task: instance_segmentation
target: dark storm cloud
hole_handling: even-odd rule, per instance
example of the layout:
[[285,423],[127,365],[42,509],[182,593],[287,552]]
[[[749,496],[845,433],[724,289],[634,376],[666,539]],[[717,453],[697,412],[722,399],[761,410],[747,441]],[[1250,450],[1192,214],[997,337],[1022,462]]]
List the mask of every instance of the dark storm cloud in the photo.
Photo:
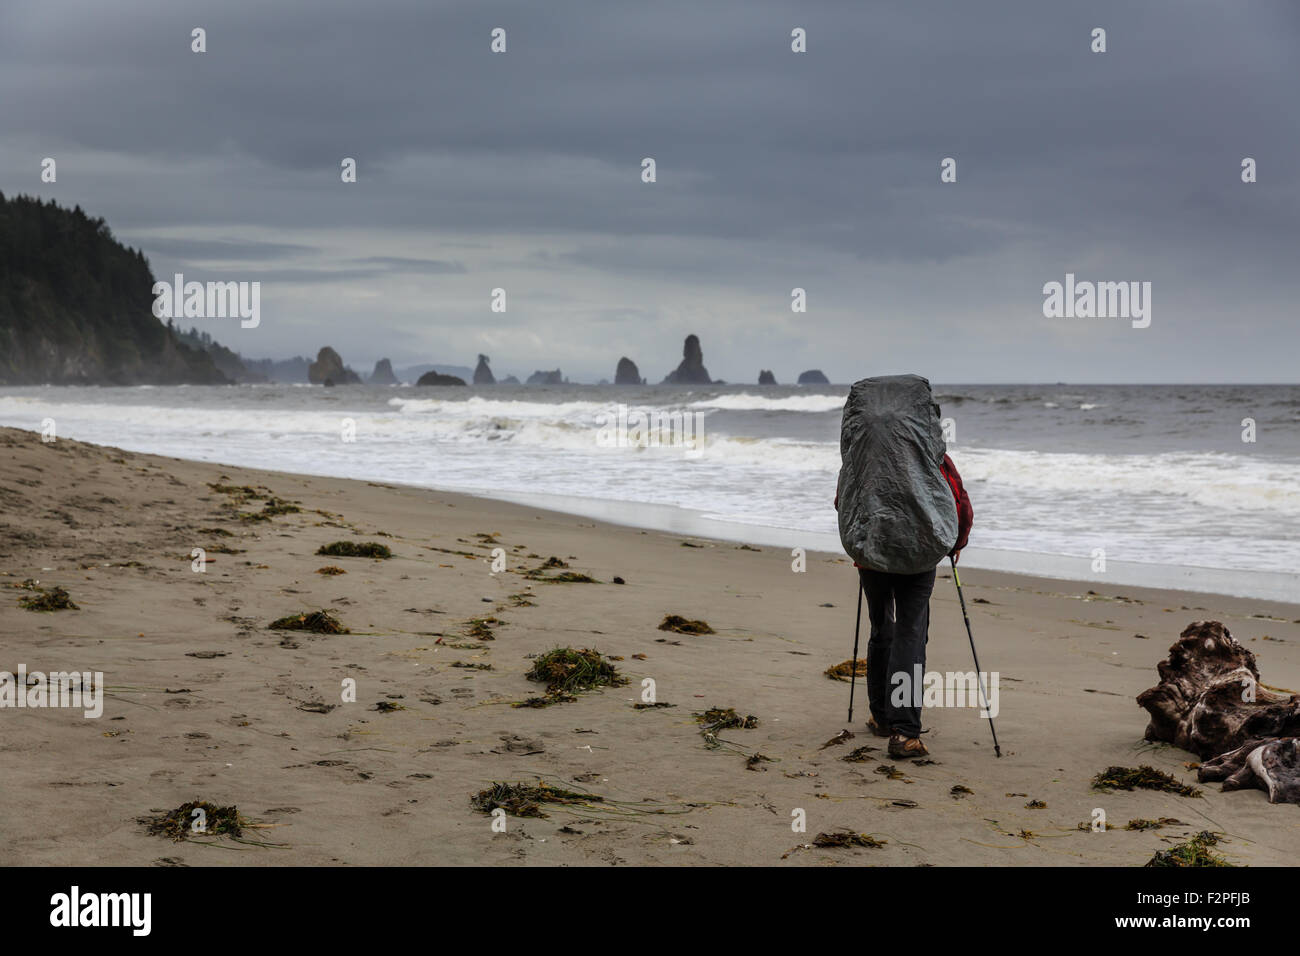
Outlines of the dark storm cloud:
[[[1300,245],[1294,168],[1300,140],[1293,103],[1300,34],[1300,6],[1286,0],[1229,4],[1146,3],[774,2],[770,0],[530,3],[303,0],[212,2],[16,2],[0,8],[0,84],[13,94],[0,101],[0,188],[79,202],[149,254],[159,272],[182,264],[240,263],[239,277],[289,284],[307,318],[266,323],[262,351],[292,352],[306,329],[375,358],[375,312],[362,329],[321,285],[380,295],[394,341],[421,342],[441,360],[489,346],[512,363],[534,363],[533,351],[485,340],[487,287],[511,286],[520,311],[495,322],[555,346],[536,365],[575,361],[592,377],[608,376],[618,353],[639,349],[648,375],[672,366],[685,330],[704,334],[714,374],[741,381],[782,360],[824,365],[841,380],[869,370],[850,355],[881,355],[949,380],[1056,379],[1295,378],[1280,357],[1300,350],[1289,282]],[[1041,285],[1067,272],[1155,282],[1156,319],[1144,339],[1105,325],[1054,327],[1041,317]],[[811,312],[792,317],[788,290],[808,286]],[[38,162],[59,157],[59,183],[40,184]],[[487,52],[491,27],[508,30],[508,54]],[[1259,160],[1260,183],[1239,182],[1242,156]],[[625,347],[607,342],[613,315],[626,315]],[[807,28],[809,53],[790,53],[791,27]],[[958,183],[939,184],[939,161],[957,158]],[[357,159],[358,183],[340,184],[341,158]],[[1090,53],[1090,30],[1107,28],[1108,53]],[[207,29],[207,54],[189,52],[192,27]],[[657,159],[658,183],[638,180],[643,156]]]

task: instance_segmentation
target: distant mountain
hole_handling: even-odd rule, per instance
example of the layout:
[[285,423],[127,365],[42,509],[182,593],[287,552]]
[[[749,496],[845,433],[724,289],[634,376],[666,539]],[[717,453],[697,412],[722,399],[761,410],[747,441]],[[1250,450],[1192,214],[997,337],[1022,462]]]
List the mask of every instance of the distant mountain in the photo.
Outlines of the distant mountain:
[[0,385],[39,384],[124,385],[153,384],[228,384],[231,380],[206,352],[187,345],[170,322],[165,325],[153,314],[154,279],[143,253],[117,242],[103,219],[90,217],[78,206],[70,209],[22,195],[9,200],[0,193]]

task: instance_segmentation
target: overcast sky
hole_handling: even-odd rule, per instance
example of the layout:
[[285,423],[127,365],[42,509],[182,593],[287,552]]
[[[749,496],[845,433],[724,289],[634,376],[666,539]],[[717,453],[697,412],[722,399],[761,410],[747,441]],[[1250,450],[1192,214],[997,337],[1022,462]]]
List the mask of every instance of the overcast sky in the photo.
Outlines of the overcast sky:
[[[1296,382],[1300,339],[1295,285],[1300,267],[1300,4],[1294,0],[1065,2],[683,0],[530,2],[411,0],[2,0],[0,21],[0,190],[78,203],[147,255],[158,277],[262,281],[262,324],[254,330],[220,318],[193,322],[247,357],[286,357],[333,345],[363,375],[377,359],[469,365],[485,351],[499,376],[558,366],[575,381],[611,378],[622,354],[656,382],[679,362],[684,335],[697,332],[712,376],[742,383],[771,368],[782,383],[815,366],[838,381],[912,370],[939,382]],[[1122,318],[1044,318],[1044,282],[1078,279],[1152,282],[1151,327],[1139,330]],[[340,182],[342,158],[358,160],[358,183]],[[790,311],[791,288],[807,289],[807,314]],[[1242,158],[1258,161],[1258,183],[1241,183]],[[508,312],[489,311],[492,288],[506,288]],[[191,53],[192,28],[207,29],[207,53]],[[957,160],[957,183],[939,181],[944,157]],[[40,181],[42,158],[57,160],[57,183]],[[790,51],[793,28],[807,29],[807,53]],[[642,158],[656,159],[658,182],[641,182]],[[506,30],[507,53],[490,52],[494,27]],[[1107,53],[1091,53],[1093,28],[1105,28]]]

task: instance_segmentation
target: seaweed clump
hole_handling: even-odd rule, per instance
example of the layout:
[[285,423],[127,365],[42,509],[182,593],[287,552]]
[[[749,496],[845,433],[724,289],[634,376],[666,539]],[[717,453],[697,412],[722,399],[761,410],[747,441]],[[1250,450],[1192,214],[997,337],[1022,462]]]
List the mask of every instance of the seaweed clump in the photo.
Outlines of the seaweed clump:
[[270,629],[304,631],[327,634],[347,634],[351,632],[339,622],[329,610],[318,610],[313,612],[306,612],[280,618],[269,625]]
[[667,615],[657,628],[663,631],[670,631],[683,634],[712,634],[717,632],[706,622],[701,620],[690,620],[678,615]]
[[20,598],[19,605],[28,610],[35,611],[50,612],[71,609],[76,610],[80,607],[71,600],[69,593],[62,587],[56,586],[49,589],[38,588],[33,586],[27,589],[38,591],[36,595],[28,597]]
[[867,662],[863,657],[855,660],[846,660],[827,669],[824,673],[829,678],[840,681],[849,680],[851,676],[867,677]]
[[498,808],[512,815],[522,817],[547,817],[540,807],[544,804],[579,805],[594,802],[603,802],[604,797],[552,787],[540,781],[536,784],[494,782],[491,786],[471,797],[470,803],[475,810],[487,814]]
[[560,698],[573,698],[574,694],[604,686],[622,686],[628,684],[628,679],[619,673],[616,667],[597,651],[591,648],[580,650],[566,647],[554,649],[538,656],[525,676],[530,680],[546,683],[548,697],[558,698],[554,702],[560,702]]
[[1200,789],[1181,783],[1171,775],[1147,765],[1142,765],[1137,768],[1113,766],[1095,776],[1091,784],[1094,789],[1105,791],[1116,789],[1130,791],[1136,789],[1143,789],[1167,792],[1189,797],[1199,797],[1203,794]]
[[255,488],[247,485],[240,486],[216,483],[208,483],[208,487],[220,494],[225,494],[234,497],[243,499],[248,498],[259,498],[264,496]]
[[475,640],[494,641],[495,637],[490,625],[504,623],[494,617],[479,619],[472,619],[466,623],[466,636]]
[[1144,867],[1230,867],[1235,865],[1209,849],[1218,843],[1217,835],[1208,831],[1202,831],[1190,839],[1167,850],[1157,851]]
[[719,731],[735,728],[752,729],[759,725],[758,717],[751,715],[740,717],[733,708],[724,708],[714,707],[693,716],[700,725],[700,731],[708,749],[717,749],[722,745],[717,736]]
[[859,847],[870,848],[879,848],[884,846],[887,841],[878,840],[867,834],[844,830],[827,833],[819,833],[812,842],[813,846],[827,848]]
[[260,512],[242,512],[237,515],[243,521],[268,521],[275,516],[294,513],[300,513],[302,509],[296,504],[273,497],[268,497]]
[[846,728],[841,730],[838,734],[825,742],[819,749],[823,750],[836,745],[842,744],[855,737],[856,735]]
[[1181,825],[1182,821],[1169,817],[1162,817],[1155,820],[1141,818],[1130,820],[1124,829],[1131,831],[1142,831],[1146,830],[1159,829],[1167,825]]
[[[549,583],[601,583],[594,578],[584,573],[567,570],[570,566],[560,558],[552,556],[537,567],[525,571],[524,575],[527,579]],[[544,572],[559,569],[558,573],[548,575]]]
[[696,721],[711,731],[723,730],[733,728],[752,729],[758,726],[758,718],[752,715],[740,717],[733,708],[722,708],[714,707],[695,715]]
[[561,703],[575,702],[578,698],[572,694],[557,693],[527,698],[523,701],[513,702],[511,706],[517,708],[527,708],[538,709]]
[[318,569],[315,573],[328,576],[342,575],[347,573],[344,569],[337,566],[328,565]]
[[[217,835],[228,835],[238,839],[245,829],[253,825],[242,816],[234,805],[222,807],[207,801],[194,800],[154,817],[143,817],[138,821],[144,825],[151,835],[165,836],[177,842],[183,841],[192,835],[206,836]],[[197,819],[203,819],[203,830],[195,830]],[[202,810],[201,816],[195,819],[194,810]]]
[[337,541],[326,545],[321,546],[315,554],[320,555],[342,557],[360,557],[380,559],[387,559],[392,557],[392,552],[387,546],[374,542],[365,542]]

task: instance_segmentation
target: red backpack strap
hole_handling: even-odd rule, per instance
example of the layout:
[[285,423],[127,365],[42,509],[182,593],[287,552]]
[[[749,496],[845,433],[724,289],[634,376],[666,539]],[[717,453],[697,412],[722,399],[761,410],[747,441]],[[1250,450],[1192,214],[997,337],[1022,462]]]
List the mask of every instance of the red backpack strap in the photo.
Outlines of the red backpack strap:
[[950,457],[945,454],[941,469],[953,494],[958,514],[958,538],[953,550],[960,551],[966,547],[973,522],[973,509],[969,497],[964,488],[960,475]]

